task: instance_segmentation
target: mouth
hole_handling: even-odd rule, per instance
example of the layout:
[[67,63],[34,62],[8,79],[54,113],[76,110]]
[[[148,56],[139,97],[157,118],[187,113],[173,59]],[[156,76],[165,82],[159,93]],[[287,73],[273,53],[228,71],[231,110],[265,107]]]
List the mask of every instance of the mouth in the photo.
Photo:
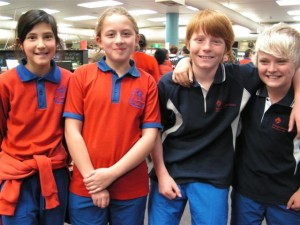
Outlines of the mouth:
[[267,78],[273,80],[275,80],[281,78],[281,76],[279,75],[266,75]]
[[39,53],[35,53],[35,55],[41,56],[46,55],[48,55],[48,52],[43,52],[41,53],[40,51]]
[[215,57],[211,56],[200,56],[202,55],[198,56],[202,59],[213,59]]

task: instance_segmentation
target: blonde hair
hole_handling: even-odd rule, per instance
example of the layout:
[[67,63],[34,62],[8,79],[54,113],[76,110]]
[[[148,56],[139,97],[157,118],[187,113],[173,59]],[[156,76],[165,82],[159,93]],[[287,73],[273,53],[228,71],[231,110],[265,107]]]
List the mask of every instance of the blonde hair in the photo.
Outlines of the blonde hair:
[[139,32],[138,26],[135,20],[129,13],[125,8],[121,7],[109,7],[111,8],[107,8],[101,15],[98,20],[98,23],[95,29],[96,36],[101,36],[101,32],[103,28],[103,24],[106,17],[115,14],[123,15],[127,17],[132,23],[133,24],[133,28],[136,34],[140,33]]
[[300,33],[296,30],[288,25],[283,23],[279,23],[272,26],[261,33],[258,38],[256,42],[255,52],[256,52],[253,62],[257,67],[257,54],[261,51],[274,56],[278,58],[285,58],[291,60],[297,69],[300,65],[300,56],[299,52],[300,46]]
[[189,46],[191,37],[194,33],[199,31],[201,29],[205,34],[210,35],[214,37],[219,37],[223,39],[225,43],[226,50],[224,51],[228,52],[231,52],[232,46],[234,42],[234,33],[230,19],[224,14],[218,11],[207,9],[201,11],[194,15],[187,26],[185,42],[187,46]]

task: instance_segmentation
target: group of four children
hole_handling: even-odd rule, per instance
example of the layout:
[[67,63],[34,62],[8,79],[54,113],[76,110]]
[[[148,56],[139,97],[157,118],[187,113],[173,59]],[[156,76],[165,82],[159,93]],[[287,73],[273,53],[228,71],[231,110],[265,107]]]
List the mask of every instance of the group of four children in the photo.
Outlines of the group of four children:
[[[1,182],[0,209],[3,224],[63,224],[68,203],[71,225],[143,225],[149,185],[146,157],[151,154],[154,166],[150,174],[151,184],[149,199],[149,225],[178,225],[187,201],[190,205],[192,224],[227,225],[229,186],[234,182],[232,224],[260,224],[264,216],[270,224],[298,224],[300,220],[300,199],[299,142],[296,129],[292,128],[294,118],[299,123],[299,61],[300,36],[298,32],[286,25],[281,24],[273,27],[262,35],[257,42],[257,67],[222,64],[223,55],[231,49],[234,38],[231,22],[224,14],[211,10],[203,10],[194,16],[187,27],[186,44],[190,51],[190,59],[180,61],[183,73],[170,73],[162,77],[157,85],[153,77],[137,67],[131,57],[139,41],[139,33],[137,24],[133,17],[122,7],[107,8],[99,18],[96,30],[96,41],[99,47],[105,51],[105,56],[98,62],[80,66],[73,74],[57,66],[53,60],[57,48],[60,44],[55,18],[41,10],[31,10],[21,16],[16,30],[17,44],[26,55],[19,66],[2,74],[0,78],[0,178]],[[68,176],[68,151],[74,163],[70,186]],[[186,78],[189,69],[192,85]],[[297,104],[290,119],[295,98]],[[268,184],[262,187],[260,182],[266,179]]]

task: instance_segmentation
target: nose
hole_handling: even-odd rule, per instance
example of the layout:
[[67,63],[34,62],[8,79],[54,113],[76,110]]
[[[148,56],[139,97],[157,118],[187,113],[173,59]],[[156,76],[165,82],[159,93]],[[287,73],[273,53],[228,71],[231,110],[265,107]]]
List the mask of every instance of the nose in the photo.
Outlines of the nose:
[[40,38],[36,41],[39,41],[37,43],[37,47],[40,48],[46,47],[45,46],[44,42],[42,38]]
[[202,48],[207,50],[210,49],[211,45],[211,44],[210,40],[205,40],[203,43],[202,47],[204,47]]
[[271,62],[268,67],[268,71],[272,73],[273,72],[277,71],[277,68],[276,63],[272,62]]
[[118,34],[116,37],[116,42],[119,43],[123,43],[123,39],[121,34]]

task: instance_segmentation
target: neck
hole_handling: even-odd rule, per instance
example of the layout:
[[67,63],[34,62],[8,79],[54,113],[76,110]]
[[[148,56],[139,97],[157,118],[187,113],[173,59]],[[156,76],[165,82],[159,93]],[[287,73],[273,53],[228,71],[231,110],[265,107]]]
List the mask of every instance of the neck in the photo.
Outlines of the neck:
[[283,87],[277,88],[275,88],[267,87],[268,95],[270,99],[272,104],[274,104],[278,102],[282,99],[283,99],[285,95],[286,95],[289,90],[290,86],[289,87],[281,88]]
[[130,68],[131,67],[129,63],[129,60],[123,63],[114,62],[107,60],[106,61],[107,65],[111,68],[117,73],[119,77],[125,74]]
[[193,71],[195,80],[199,83],[206,89],[208,90],[212,83],[213,83],[216,72],[218,68],[218,65],[216,68],[212,69],[211,68],[205,69],[198,68],[193,66]]

